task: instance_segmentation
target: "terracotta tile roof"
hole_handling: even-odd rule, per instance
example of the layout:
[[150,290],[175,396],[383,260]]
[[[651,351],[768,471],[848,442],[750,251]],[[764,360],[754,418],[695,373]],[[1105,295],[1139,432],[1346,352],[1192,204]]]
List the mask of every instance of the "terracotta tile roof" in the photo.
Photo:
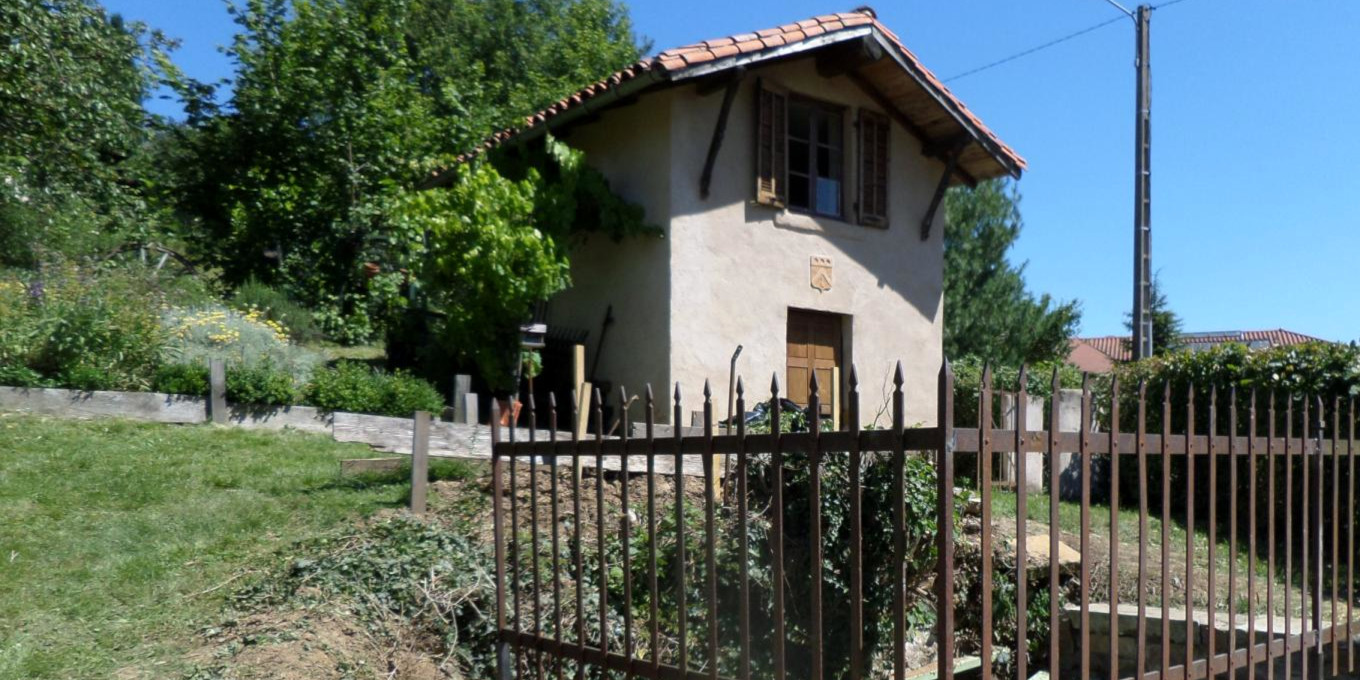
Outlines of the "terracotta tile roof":
[[[1288,346],[1321,341],[1319,338],[1283,329],[1240,331],[1230,331],[1182,334],[1181,341],[1194,348],[1202,349],[1231,342],[1243,343],[1253,348]],[[1131,357],[1131,352],[1126,344],[1130,341],[1129,336],[1104,336],[1087,338],[1073,338],[1072,345],[1084,344],[1107,356],[1114,361],[1128,361]]]
[[879,22],[872,8],[862,7],[853,11],[823,15],[773,28],[708,40],[664,51],[657,55],[637,62],[525,118],[522,125],[495,133],[476,148],[458,157],[460,163],[548,122],[552,118],[620,88],[624,84],[642,77],[651,77],[661,80],[690,68],[732,57],[757,53],[801,42],[821,35],[867,26],[874,28],[894,47],[912,70],[973,128],[983,141],[1015,168],[1021,170],[1028,166],[1026,160],[1008,146],[956,97],[901,41],[896,34]]
[[1085,344],[1116,361],[1127,361],[1132,354],[1125,344],[1130,341],[1129,336],[1104,336],[1089,338],[1076,338],[1071,342]]

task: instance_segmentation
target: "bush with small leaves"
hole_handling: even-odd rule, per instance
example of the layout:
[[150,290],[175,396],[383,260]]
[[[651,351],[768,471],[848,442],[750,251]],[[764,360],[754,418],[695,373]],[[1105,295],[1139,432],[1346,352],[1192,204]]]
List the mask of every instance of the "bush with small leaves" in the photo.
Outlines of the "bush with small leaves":
[[316,371],[304,390],[303,397],[305,403],[330,411],[343,411],[410,418],[415,411],[441,412],[444,406],[443,398],[430,383],[402,372],[386,373],[357,362],[340,362],[337,366]]

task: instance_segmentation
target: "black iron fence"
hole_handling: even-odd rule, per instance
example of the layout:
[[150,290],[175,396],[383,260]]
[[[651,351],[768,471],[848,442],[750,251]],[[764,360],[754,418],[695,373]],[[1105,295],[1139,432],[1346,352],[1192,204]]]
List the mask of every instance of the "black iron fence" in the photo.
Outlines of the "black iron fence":
[[[493,483],[501,678],[901,678],[933,662],[936,677],[1029,678],[1034,671],[1079,678],[1334,677],[1355,672],[1355,399],[1269,395],[1211,388],[1150,402],[1143,385],[1132,400],[1117,382],[1097,398],[1087,381],[1081,393],[1082,431],[1061,433],[1054,407],[1045,430],[1025,430],[1027,402],[1022,374],[1014,429],[996,429],[988,416],[972,427],[955,427],[953,379],[946,363],[934,387],[939,427],[908,427],[901,369],[890,394],[891,427],[862,430],[859,393],[852,369],[843,431],[828,431],[814,418],[804,431],[788,431],[775,380],[768,395],[769,417],[760,423],[716,423],[707,386],[702,397],[702,435],[656,425],[659,403],[649,389],[637,405],[622,393],[620,437],[607,437],[599,392],[590,401],[593,435],[558,433],[558,406],[548,403],[549,434],[514,442],[515,430],[493,432]],[[1015,467],[1014,498],[990,484],[998,454],[1042,457],[1045,480],[1036,484],[1022,459]],[[1079,474],[1079,497],[1065,502],[1058,492],[1063,472]],[[985,372],[977,412],[991,415],[995,392]],[[1100,432],[1089,426],[1098,400],[1108,400],[1108,426]],[[669,400],[673,424],[684,422],[679,387]],[[1109,470],[1095,491],[1109,502],[1093,503],[1093,465]],[[820,392],[814,377],[807,413],[819,413]],[[1172,410],[1183,411],[1184,432],[1171,432]],[[627,419],[640,409],[643,424],[631,438]],[[753,404],[739,382],[736,413]],[[573,398],[562,421],[578,423]],[[532,399],[525,405],[531,423],[537,410]]]

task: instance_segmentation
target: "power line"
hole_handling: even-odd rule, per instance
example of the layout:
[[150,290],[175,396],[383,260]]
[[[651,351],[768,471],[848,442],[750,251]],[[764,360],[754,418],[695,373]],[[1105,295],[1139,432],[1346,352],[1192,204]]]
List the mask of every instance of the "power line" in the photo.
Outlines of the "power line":
[[[1120,21],[1127,20],[1127,16],[1118,16],[1111,19],[1056,39],[968,71],[943,79],[946,83],[979,73],[1005,64],[1055,46],[1092,32],[1104,27]],[[1163,5],[1174,4],[1185,0],[1170,0]]]

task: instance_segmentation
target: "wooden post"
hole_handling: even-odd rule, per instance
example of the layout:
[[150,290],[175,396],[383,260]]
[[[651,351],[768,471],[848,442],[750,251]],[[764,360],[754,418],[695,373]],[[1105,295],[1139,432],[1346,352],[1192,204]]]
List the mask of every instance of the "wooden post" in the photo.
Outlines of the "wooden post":
[[585,346],[578,344],[573,347],[573,358],[572,362],[573,374],[573,387],[576,391],[577,405],[577,422],[572,424],[574,431],[578,437],[584,437],[587,431],[590,401],[591,385],[586,382],[585,371]]
[[[467,405],[465,397],[470,393],[471,379],[470,375],[459,374],[454,376],[453,383],[452,404],[454,411],[453,421],[457,423],[469,423]],[[472,411],[472,417],[476,418],[476,412]]]
[[[576,390],[576,422],[572,424],[573,432],[578,440],[584,439],[587,431],[590,409],[590,395],[592,391],[592,385],[586,382],[585,373],[585,345],[578,344],[573,347],[573,384]],[[574,479],[579,483],[582,477],[580,456],[574,456],[572,466]]]
[[227,415],[226,392],[225,363],[223,359],[216,358],[210,360],[210,398],[209,405],[211,421],[215,424],[226,424],[228,419]]
[[428,478],[428,457],[431,414],[425,411],[417,411],[414,416],[414,429],[412,449],[411,476],[410,510],[413,514],[422,515],[426,513],[426,506]]

